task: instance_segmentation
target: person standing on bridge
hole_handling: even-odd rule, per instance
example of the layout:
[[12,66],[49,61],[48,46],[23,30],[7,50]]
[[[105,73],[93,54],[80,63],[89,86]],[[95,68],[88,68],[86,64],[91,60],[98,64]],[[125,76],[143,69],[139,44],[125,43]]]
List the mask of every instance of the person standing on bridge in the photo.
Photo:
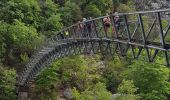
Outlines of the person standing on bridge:
[[78,21],[77,24],[76,29],[76,33],[77,37],[81,37],[81,36],[83,32],[83,25],[81,21]]
[[90,20],[86,22],[87,32],[89,33],[87,33],[89,37],[92,32],[92,18],[90,17],[87,19]]
[[108,33],[109,29],[111,25],[111,21],[109,16],[107,12],[106,17],[103,18],[104,28],[107,33]]
[[86,23],[87,19],[85,18],[84,17],[82,23],[83,21],[83,35],[82,33],[83,37],[87,37],[87,28]]
[[114,20],[114,24],[115,24],[112,29],[113,31],[114,38],[116,35],[116,29],[118,31],[120,28],[120,18],[117,11],[116,13],[115,11],[114,15],[114,19],[112,20]]
[[115,27],[118,31],[120,27],[120,18],[118,14],[118,12],[116,12],[114,13],[115,17],[114,16]]
[[65,38],[68,38],[69,36],[69,31],[67,30],[63,33],[65,34]]

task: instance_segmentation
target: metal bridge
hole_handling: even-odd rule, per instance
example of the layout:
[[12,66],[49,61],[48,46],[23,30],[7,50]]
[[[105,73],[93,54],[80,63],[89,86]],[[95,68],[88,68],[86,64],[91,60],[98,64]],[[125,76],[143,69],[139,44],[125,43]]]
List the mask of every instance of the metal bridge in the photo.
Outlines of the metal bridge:
[[[54,61],[63,57],[73,55],[77,55],[87,53],[97,54],[108,55],[114,56],[115,53],[121,56],[129,56],[135,59],[139,58],[141,56],[146,56],[149,62],[154,62],[158,54],[164,62],[162,62],[168,66],[170,65],[170,53],[169,55],[170,47],[170,32],[169,34],[170,25],[169,20],[170,22],[169,15],[170,9],[163,10],[149,11],[140,12],[126,13],[122,13],[118,14],[121,20],[118,27],[116,23],[114,18],[118,15],[114,15],[105,16],[85,21],[85,22],[78,23],[64,29],[60,31],[55,35],[48,39],[42,47],[38,51],[30,60],[23,71],[18,76],[17,83],[18,87],[18,91],[22,91],[24,87],[29,87],[31,83],[41,71],[50,65]],[[105,18],[110,18],[111,22],[110,26],[106,27],[103,20]],[[87,25],[87,22],[91,24],[90,29]]]

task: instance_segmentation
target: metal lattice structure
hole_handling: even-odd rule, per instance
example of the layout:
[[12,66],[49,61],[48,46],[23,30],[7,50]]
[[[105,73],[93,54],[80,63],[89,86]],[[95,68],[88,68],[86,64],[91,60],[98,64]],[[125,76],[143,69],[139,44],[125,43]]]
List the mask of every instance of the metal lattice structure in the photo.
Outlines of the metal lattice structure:
[[[52,36],[30,60],[21,74],[18,75],[18,81],[17,83],[19,88],[24,87],[28,87],[33,79],[35,79],[38,74],[44,69],[49,66],[52,62],[63,57],[73,55],[77,55],[87,53],[91,53],[96,54],[100,53],[104,55],[112,55],[117,54],[122,56],[126,56],[130,54],[133,59],[137,59],[141,55],[146,56],[149,62],[154,62],[158,55],[162,58],[168,67],[170,64],[170,53],[169,55],[170,47],[170,35],[169,31],[170,27],[169,20],[168,18],[164,18],[163,16],[167,16],[166,14],[170,12],[170,8],[165,10],[149,11],[142,12],[126,13],[120,13],[119,16],[121,20],[117,28],[114,18],[118,15],[113,15],[105,16],[90,20],[80,23],[75,24],[58,32],[57,35]],[[108,30],[104,24],[103,19],[106,18],[111,18],[111,23]],[[87,27],[87,23],[91,23],[91,28]]]

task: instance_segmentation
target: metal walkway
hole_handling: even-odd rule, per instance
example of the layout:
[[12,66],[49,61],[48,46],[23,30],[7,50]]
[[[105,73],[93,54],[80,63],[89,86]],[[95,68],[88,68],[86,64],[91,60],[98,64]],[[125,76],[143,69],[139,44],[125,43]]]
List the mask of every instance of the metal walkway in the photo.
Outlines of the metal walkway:
[[[38,74],[50,64],[57,59],[68,56],[73,55],[77,55],[87,53],[99,54],[108,55],[114,56],[114,54],[118,54],[122,56],[128,56],[130,53],[133,59],[137,59],[141,55],[145,55],[148,59],[149,62],[153,62],[158,54],[161,58],[161,56],[167,66],[170,66],[170,53],[169,55],[170,47],[170,35],[169,31],[170,27],[170,22],[169,24],[170,19],[167,18],[170,9],[164,9],[166,10],[146,11],[142,12],[126,13],[119,13],[120,21],[119,26],[115,23],[115,19],[114,19],[116,15],[105,16],[86,21],[87,22],[78,23],[64,29],[60,31],[45,42],[45,43],[39,50],[30,60],[23,71],[23,72],[18,75],[18,82],[17,80],[18,87],[18,91],[22,90],[23,87],[29,87],[33,79],[35,79]],[[105,27],[103,19],[105,18],[110,18],[111,22],[109,27]],[[91,25],[91,27],[88,26],[87,23]]]

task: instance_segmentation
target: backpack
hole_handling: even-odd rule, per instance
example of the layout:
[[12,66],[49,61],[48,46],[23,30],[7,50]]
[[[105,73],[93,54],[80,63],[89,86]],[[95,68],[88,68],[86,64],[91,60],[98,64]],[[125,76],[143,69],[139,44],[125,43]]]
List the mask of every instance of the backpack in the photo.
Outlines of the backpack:
[[91,28],[92,22],[93,21],[88,21],[90,22],[86,22],[86,26],[89,28]]

